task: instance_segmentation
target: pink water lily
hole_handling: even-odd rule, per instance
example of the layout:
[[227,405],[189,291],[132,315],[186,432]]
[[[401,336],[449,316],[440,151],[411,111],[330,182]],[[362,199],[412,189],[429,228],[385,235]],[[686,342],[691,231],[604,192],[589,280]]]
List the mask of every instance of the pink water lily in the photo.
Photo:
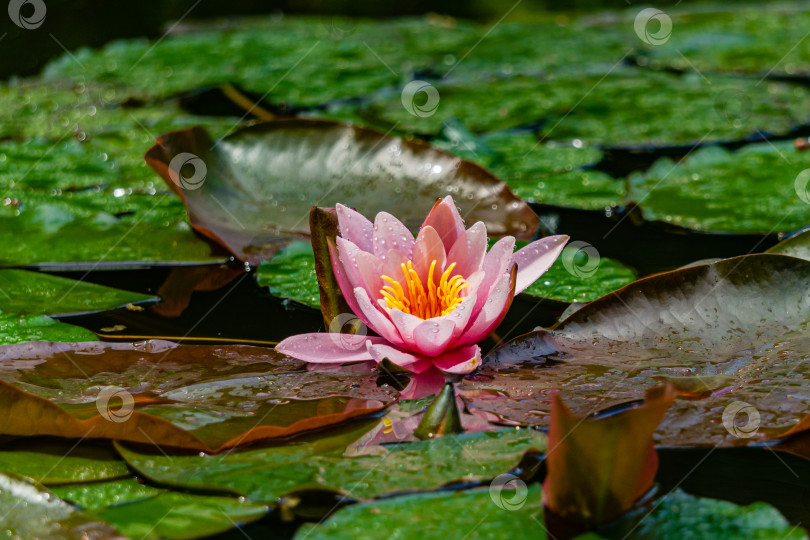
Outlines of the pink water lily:
[[514,253],[515,239],[511,237],[500,238],[487,253],[487,234],[485,225],[480,221],[466,230],[452,198],[448,196],[435,204],[415,237],[397,218],[385,212],[378,213],[373,224],[361,214],[343,205],[337,205],[339,235],[330,250],[333,269],[341,291],[353,311],[377,336],[347,336],[330,333],[317,333],[292,336],[278,344],[277,350],[290,356],[312,363],[337,363],[373,360],[378,363],[385,359],[408,371],[419,374],[434,366],[445,372],[461,374],[469,373],[481,364],[481,355],[478,343],[489,335],[503,319],[515,295],[529,286],[552,265],[568,240],[567,236],[551,236],[536,241]]

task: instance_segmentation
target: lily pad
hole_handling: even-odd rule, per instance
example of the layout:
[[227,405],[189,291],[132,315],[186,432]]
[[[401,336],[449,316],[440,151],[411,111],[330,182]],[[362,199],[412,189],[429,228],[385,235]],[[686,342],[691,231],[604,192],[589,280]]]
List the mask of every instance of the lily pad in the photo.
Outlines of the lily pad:
[[29,343],[0,348],[0,356],[4,361],[0,376],[0,433],[19,436],[48,435],[73,438],[101,438],[137,442],[164,447],[179,447],[202,451],[212,451],[262,439],[284,437],[328,426],[375,412],[394,400],[396,393],[390,386],[376,386],[377,374],[364,372],[339,373],[302,371],[303,362],[284,357],[271,349],[237,346],[185,346],[159,340],[136,343]]
[[0,527],[0,534],[10,538],[39,538],[82,539],[97,539],[119,537],[120,535],[113,527],[79,511],[72,506],[62,501],[39,486],[12,475],[0,474],[0,511],[3,517]]
[[[810,73],[810,65],[807,60],[810,47],[804,38],[806,32],[802,31],[810,21],[807,11],[801,3],[789,2],[776,4],[764,9],[755,5],[735,5],[731,10],[716,6],[712,9],[682,9],[665,10],[672,21],[673,31],[665,43],[655,46],[647,46],[639,42],[643,65],[670,69],[712,71],[781,76],[804,75]],[[627,24],[632,24],[631,19],[637,12],[628,15]]]
[[0,453],[0,471],[17,474],[31,479],[45,486],[54,486],[84,482],[93,482],[125,477],[130,474],[126,465],[110,447],[94,445],[52,442],[46,443],[33,443],[29,441],[7,446]]
[[613,259],[599,257],[595,251],[590,253],[588,246],[571,246],[565,248],[560,256],[544,274],[533,284],[523,291],[523,294],[566,302],[589,302],[635,281],[636,277],[632,269]]
[[799,174],[810,167],[810,153],[796,151],[790,142],[751,144],[735,152],[716,147],[701,149],[677,165],[667,159],[661,160],[645,173],[631,175],[629,182],[629,198],[640,204],[646,219],[663,221],[703,231],[746,233],[760,233],[792,231],[810,224],[810,204],[806,203],[808,185]]
[[436,145],[487,168],[508,185],[516,195],[527,201],[580,209],[597,210],[621,204],[625,196],[624,182],[615,179],[603,172],[585,168],[600,161],[603,152],[592,147],[581,147],[581,141],[575,142],[579,147],[567,144],[541,142],[536,135],[524,133],[497,132],[491,135],[471,136],[448,141],[434,141]]
[[[437,198],[451,192],[469,222],[483,221],[492,235],[514,234],[529,240],[540,222],[526,203],[516,198],[507,187],[484,169],[420,142],[394,137],[368,129],[327,121],[294,119],[261,123],[241,130],[215,143],[204,129],[196,128],[164,134],[147,153],[146,160],[186,202],[193,228],[225,246],[241,259],[256,263],[271,256],[293,240],[308,234],[308,217],[311,206],[332,206],[339,201],[371,217],[382,210],[392,212],[411,229],[417,229]],[[193,172],[171,171],[170,165],[177,155],[193,155]]]
[[[719,76],[704,79],[695,73],[679,76],[659,72],[617,69],[608,74],[559,74],[536,78],[520,77],[438,81],[434,84],[441,98],[434,114],[414,116],[402,106],[400,95],[381,97],[362,106],[361,113],[405,132],[436,135],[447,121],[458,119],[476,133],[522,126],[535,126],[544,138],[552,140],[579,139],[589,144],[620,145],[670,145],[705,141],[742,139],[760,130],[783,135],[797,125],[807,123],[810,92],[785,83]],[[729,110],[730,102],[745,98],[743,111]],[[639,118],[656,120],[639,122]]]
[[261,263],[257,270],[257,281],[260,286],[269,287],[269,291],[277,296],[294,300],[316,309],[320,309],[320,298],[317,278],[315,271],[314,254],[310,243],[306,241],[296,241],[268,260]]
[[[468,43],[473,44],[482,30],[479,26],[442,17],[409,18],[391,21],[372,21],[335,17],[313,18],[278,17],[274,16],[214,25],[184,26],[184,32],[171,33],[156,43],[141,39],[117,41],[97,51],[84,49],[58,59],[46,68],[46,77],[67,78],[78,82],[101,81],[133,89],[142,95],[165,96],[197,86],[228,82],[237,83],[247,89],[264,94],[270,88],[272,102],[313,106],[335,99],[352,97],[377,90],[398,82],[400,74],[431,65]],[[177,58],[187,59],[178,64]]]
[[155,300],[155,297],[99,285],[46,274],[14,269],[0,269],[0,310],[4,313],[12,313],[21,315],[36,314],[62,315],[102,311],[126,305]]
[[487,480],[513,469],[528,450],[541,451],[545,448],[545,436],[532,430],[506,430],[446,436],[414,443],[404,443],[387,446],[381,454],[352,457],[344,457],[346,446],[362,434],[357,432],[328,434],[315,441],[304,441],[277,447],[239,450],[212,457],[186,456],[164,456],[119,446],[119,451],[129,465],[145,477],[158,483],[177,487],[203,489],[227,489],[256,501],[270,502],[298,488],[313,488],[336,490],[354,498],[372,498],[396,492],[435,489],[452,482],[470,482]]
[[159,488],[143,484],[133,477],[110,481],[65,485],[52,487],[51,491],[62,499],[71,503],[84,510],[93,511],[120,504],[124,504],[155,497],[167,491]]
[[586,305],[549,331],[539,331],[517,338],[488,356],[480,372],[467,378],[459,389],[471,406],[519,423],[544,426],[548,420],[550,390],[559,389],[573,412],[580,416],[641,399],[646,389],[670,381],[681,394],[660,424],[656,437],[658,444],[678,446],[737,446],[777,437],[798,425],[810,412],[810,393],[806,392],[808,347],[807,328],[810,318],[810,262],[796,258],[770,254],[739,257],[644,278]]
[[93,332],[84,328],[60,322],[43,315],[35,315],[21,316],[14,314],[0,313],[0,345],[4,345],[35,341],[71,342],[94,341],[98,338]]
[[766,253],[780,254],[810,260],[810,231],[803,231],[780,242],[767,250]]
[[309,524],[301,527],[295,537],[298,540],[360,540],[421,538],[425,540],[441,540],[451,536],[493,540],[503,538],[533,540],[542,540],[548,538],[543,523],[543,509],[539,484],[528,486],[514,477],[520,487],[512,490],[506,489],[494,491],[479,489],[407,495],[350,506],[341,510],[321,524]]

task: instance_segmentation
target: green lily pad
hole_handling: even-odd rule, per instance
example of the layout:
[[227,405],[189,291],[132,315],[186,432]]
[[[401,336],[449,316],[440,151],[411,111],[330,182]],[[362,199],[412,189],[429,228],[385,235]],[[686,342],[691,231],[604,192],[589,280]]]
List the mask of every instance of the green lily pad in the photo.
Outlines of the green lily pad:
[[294,300],[316,309],[320,309],[320,298],[317,277],[315,271],[314,255],[311,244],[306,241],[299,241],[291,244],[270,259],[261,263],[257,270],[257,281],[260,286],[269,287],[270,292],[277,296]]
[[226,489],[243,495],[253,500],[271,502],[296,488],[315,487],[340,491],[355,498],[371,498],[402,491],[435,489],[451,482],[485,480],[511,470],[529,449],[544,450],[545,436],[535,431],[509,429],[499,431],[448,436],[414,443],[403,443],[390,446],[381,455],[348,457],[343,455],[348,442],[346,433],[330,434],[312,442],[292,443],[286,446],[235,451],[219,456],[169,456],[157,455],[119,446],[119,451],[128,464],[145,477],[159,483],[178,487],[208,489]]
[[267,506],[230,497],[180,493],[145,485],[133,478],[122,480],[57,487],[52,490],[56,495],[113,525],[126,536],[133,538],[161,538],[175,540],[205,537],[230,530],[238,524],[249,523],[263,517],[269,511]]
[[21,316],[14,314],[0,313],[0,345],[14,344],[23,342],[34,341],[76,342],[97,340],[97,336],[92,332],[84,328],[60,322],[43,315],[35,315]]
[[[804,4],[789,2],[769,5],[765,10],[762,6],[742,4],[724,8],[718,5],[711,9],[678,9],[666,10],[672,21],[673,30],[666,43],[654,46],[638,43],[644,64],[658,67],[684,70],[719,71],[765,75],[801,75],[810,73],[810,64],[807,60],[810,46],[804,38],[810,19]],[[632,18],[637,12],[628,13],[627,24],[632,25]]]
[[7,314],[13,313],[21,315],[36,314],[59,315],[107,310],[126,305],[153,300],[155,297],[99,285],[41,273],[14,269],[0,269],[0,311]]
[[577,145],[554,143],[542,143],[533,134],[504,132],[480,136],[469,135],[465,137],[449,141],[435,141],[434,144],[488,169],[510,187],[516,195],[527,201],[580,209],[599,210],[621,204],[625,196],[625,184],[600,171],[584,168],[600,161],[603,152],[593,147],[581,147],[581,140]]
[[205,537],[228,531],[241,523],[249,523],[264,517],[268,511],[267,506],[233,498],[198,495],[170,492],[163,492],[158,496],[96,510],[94,514],[117,527],[122,533],[131,538],[164,538],[170,540],[181,540]]
[[162,96],[204,85],[232,82],[262,94],[271,89],[270,99],[275,102],[302,105],[317,105],[331,100],[362,95],[396,83],[402,75],[420,67],[433,64],[467,43],[474,43],[480,30],[477,25],[436,17],[402,19],[388,22],[331,18],[298,18],[285,16],[257,18],[237,24],[203,25],[193,32],[170,34],[156,44],[142,39],[117,41],[97,51],[83,49],[59,59],[45,69],[46,77],[65,78],[80,82],[102,81],[132,89],[143,95]]
[[106,480],[125,477],[130,474],[126,465],[110,447],[51,442],[19,445],[0,451],[0,471],[16,474],[27,477],[43,485],[49,486]]
[[704,231],[746,233],[767,233],[792,231],[810,224],[810,205],[804,199],[810,200],[807,195],[808,183],[801,180],[800,173],[810,167],[810,153],[795,150],[790,142],[752,144],[734,152],[715,147],[698,150],[682,162],[674,164],[668,159],[661,160],[645,173],[631,175],[628,198],[640,204],[646,219],[662,221]]
[[[542,124],[539,128],[540,135],[551,140],[579,139],[589,144],[624,145],[650,144],[659,145],[682,144],[704,140],[733,140],[743,138],[759,130],[782,134],[807,121],[810,92],[785,83],[716,76],[706,79],[694,74],[679,76],[658,72],[618,69],[608,74],[553,75],[542,78],[515,77],[506,79],[452,80],[436,81],[435,86],[441,97],[434,114],[422,117],[412,115],[402,105],[400,95],[377,98],[364,105],[360,113],[407,132],[437,135],[447,121],[458,119],[476,133],[528,125]],[[730,110],[732,99],[743,99],[746,105],[742,111]],[[656,120],[639,122],[639,118]]]
[[39,538],[82,539],[98,539],[119,537],[120,533],[111,526],[81,512],[72,506],[64,502],[37,485],[10,474],[0,474],[0,515],[4,516],[0,522],[0,535],[9,538]]
[[697,540],[722,538],[730,540],[743,540],[754,539],[763,540],[777,538],[787,540],[808,539],[807,533],[801,528],[790,524],[777,509],[765,503],[760,502],[745,506],[740,506],[730,502],[714,499],[694,497],[680,490],[675,490],[656,503],[652,512],[641,520],[640,525],[625,538],[629,540],[643,540],[650,539],[673,540],[689,537]]
[[540,485],[534,484],[528,487],[521,482],[519,490],[492,491],[485,489],[479,489],[406,495],[367,503],[351,505],[339,511],[321,524],[308,524],[301,527],[295,536],[295,540],[374,540],[420,538],[426,540],[441,540],[449,537],[486,539],[542,540],[548,538],[543,523],[543,510]]
[[636,279],[635,272],[620,262],[609,258],[591,257],[585,250],[572,246],[564,248],[560,256],[546,272],[533,284],[523,291],[523,294],[566,302],[589,302],[631,283]]
[[130,477],[121,479],[101,482],[61,485],[50,487],[51,491],[62,499],[71,503],[84,510],[93,511],[107,507],[155,497],[167,491],[140,482],[135,478]]

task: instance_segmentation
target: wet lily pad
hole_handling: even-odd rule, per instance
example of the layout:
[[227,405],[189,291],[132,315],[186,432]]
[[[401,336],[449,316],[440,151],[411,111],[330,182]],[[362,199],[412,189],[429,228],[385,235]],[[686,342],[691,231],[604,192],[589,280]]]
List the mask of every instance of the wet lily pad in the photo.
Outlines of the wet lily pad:
[[494,491],[494,498],[490,490],[480,489],[408,495],[366,503],[353,505],[341,510],[321,524],[304,525],[297,533],[296,539],[368,540],[393,538],[400,539],[419,537],[426,540],[446,538],[450,535],[483,539],[495,539],[504,538],[541,540],[547,538],[543,522],[543,509],[539,484],[528,486],[512,476],[521,484],[518,490],[506,488]]
[[155,297],[99,285],[46,274],[14,269],[0,269],[0,311],[7,314],[13,313],[21,315],[36,314],[62,315],[106,310],[156,299]]
[[685,160],[677,164],[665,159],[658,162],[646,173],[630,176],[629,198],[640,204],[646,219],[664,221],[703,231],[764,233],[792,231],[810,224],[810,206],[802,197],[807,198],[807,183],[799,176],[803,170],[810,168],[810,153],[796,151],[790,142],[751,144],[735,152],[716,147],[698,150]]
[[536,431],[508,429],[497,431],[447,436],[414,443],[404,443],[388,446],[378,455],[343,457],[346,446],[363,433],[358,431],[323,435],[317,440],[276,447],[239,450],[219,456],[164,456],[119,446],[119,451],[129,465],[145,477],[162,484],[178,487],[205,489],[226,489],[243,495],[255,501],[271,502],[296,488],[313,487],[336,490],[355,498],[371,498],[395,492],[434,489],[455,481],[472,482],[490,479],[515,467],[527,450],[542,451],[545,447],[545,437]]
[[291,244],[279,253],[261,264],[257,270],[257,280],[259,285],[268,287],[270,292],[277,296],[294,300],[320,310],[320,298],[317,278],[315,272],[314,254],[310,243],[306,241],[298,241]]
[[575,144],[541,143],[536,135],[525,133],[496,133],[490,135],[470,136],[455,140],[435,142],[438,146],[487,168],[508,185],[516,195],[527,201],[573,208],[597,210],[621,204],[625,195],[624,183],[602,172],[585,168],[600,161],[603,152],[592,147],[581,147],[581,140]]
[[810,231],[803,231],[780,242],[767,250],[766,253],[780,254],[810,260]]
[[97,339],[94,333],[84,328],[60,322],[43,315],[35,315],[21,316],[14,314],[0,313],[0,345],[13,344],[32,341],[72,342],[93,341]]
[[[371,130],[328,121],[295,119],[261,123],[241,130],[215,143],[204,129],[196,128],[164,134],[147,153],[146,160],[186,202],[192,224],[197,231],[219,242],[241,259],[256,263],[271,256],[293,240],[309,234],[308,216],[312,206],[332,206],[340,202],[372,217],[383,210],[393,213],[410,229],[417,229],[437,198],[451,192],[469,222],[483,221],[492,235],[514,234],[527,239],[532,237],[539,223],[534,212],[491,174],[473,164],[419,142],[391,136]],[[197,161],[193,171],[182,177],[170,168],[173,159],[180,154],[193,154]]]
[[96,539],[118,537],[121,536],[113,527],[93,517],[84,514],[72,506],[62,501],[39,486],[12,475],[0,474],[0,510],[3,516],[0,532],[3,536],[14,538],[37,538]]
[[[777,76],[804,75],[810,73],[807,55],[810,50],[803,30],[810,20],[804,5],[790,2],[772,5],[765,9],[755,6],[738,5],[731,9],[716,6],[712,9],[682,9],[665,10],[672,21],[673,30],[666,43],[651,47],[639,42],[639,49],[644,65],[684,70],[719,71],[754,74],[761,76],[768,74]],[[628,12],[628,22],[636,14]]]
[[[540,134],[550,140],[580,139],[590,144],[621,145],[668,145],[702,141],[741,139],[757,131],[766,131],[779,134],[786,133],[796,125],[806,123],[810,92],[785,83],[716,76],[706,79],[694,74],[679,76],[664,73],[619,69],[607,74],[550,75],[542,78],[524,77],[437,81],[435,85],[441,97],[434,114],[421,117],[412,115],[402,105],[400,96],[381,97],[364,105],[360,113],[387,123],[400,131],[437,135],[447,121],[458,119],[476,133],[528,125],[537,126]],[[745,97],[745,106],[741,112],[729,108],[732,100],[739,100]],[[656,120],[639,122],[639,118]]]
[[68,443],[51,442],[33,443],[18,443],[14,445],[8,445],[0,454],[0,471],[17,474],[31,479],[45,486],[54,486],[84,482],[93,482],[125,477],[130,474],[128,468],[111,447],[91,445],[76,445],[72,442]]
[[[112,84],[133,89],[142,95],[163,96],[198,86],[226,82],[237,83],[249,90],[265,94],[272,85],[270,99],[275,102],[302,105],[317,105],[331,100],[362,95],[396,83],[401,75],[418,68],[432,65],[465,44],[474,43],[481,31],[477,25],[440,17],[415,18],[384,22],[344,19],[339,17],[297,18],[285,16],[258,18],[238,24],[202,25],[195,31],[169,35],[156,44],[140,39],[117,41],[98,51],[84,49],[73,54],[83,68],[67,54],[47,67],[45,76],[83,82],[103,80]],[[188,59],[179,64],[177,58]]]
[[636,277],[632,269],[613,259],[599,257],[597,252],[588,253],[589,247],[570,246],[564,249],[560,256],[549,269],[533,284],[523,291],[523,294],[566,302],[588,302],[618,289],[634,281]]
[[[460,389],[470,405],[517,422],[543,426],[548,421],[549,391],[557,388],[577,416],[640,399],[646,389],[669,381],[681,394],[660,425],[655,438],[659,444],[678,446],[735,446],[758,442],[787,432],[810,413],[810,395],[806,391],[807,326],[810,319],[810,304],[806,292],[810,282],[810,261],[778,255],[751,255],[665,273],[642,279],[583,307],[550,331],[533,332],[514,340],[488,356],[480,373],[467,378]],[[745,406],[757,412],[746,422]]]
[[0,371],[0,434],[21,436],[48,435],[72,438],[103,438],[206,451],[212,451],[262,439],[284,437],[328,426],[375,412],[395,399],[396,391],[387,385],[378,387],[375,382],[378,374],[363,372],[337,373],[302,371],[302,362],[284,357],[271,349],[237,346],[187,346],[158,341],[137,343],[27,343],[0,349],[0,357],[6,361]]
[[124,504],[155,497],[167,491],[156,487],[143,484],[133,477],[123,479],[100,482],[64,485],[51,487],[51,491],[62,499],[71,503],[84,510],[93,511],[120,504]]

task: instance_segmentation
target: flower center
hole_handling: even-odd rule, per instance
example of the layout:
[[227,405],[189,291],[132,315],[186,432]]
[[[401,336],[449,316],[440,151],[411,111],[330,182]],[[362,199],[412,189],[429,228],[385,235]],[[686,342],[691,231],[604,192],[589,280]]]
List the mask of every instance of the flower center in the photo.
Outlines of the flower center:
[[433,260],[430,266],[426,281],[427,289],[423,284],[418,274],[414,269],[411,260],[401,265],[405,282],[401,283],[386,275],[380,277],[389,283],[380,292],[388,306],[393,309],[395,308],[424,320],[434,317],[447,315],[462,303],[461,291],[471,285],[459,274],[449,277],[457,263],[451,263],[438,280],[438,284],[434,280],[434,276],[437,260]]

